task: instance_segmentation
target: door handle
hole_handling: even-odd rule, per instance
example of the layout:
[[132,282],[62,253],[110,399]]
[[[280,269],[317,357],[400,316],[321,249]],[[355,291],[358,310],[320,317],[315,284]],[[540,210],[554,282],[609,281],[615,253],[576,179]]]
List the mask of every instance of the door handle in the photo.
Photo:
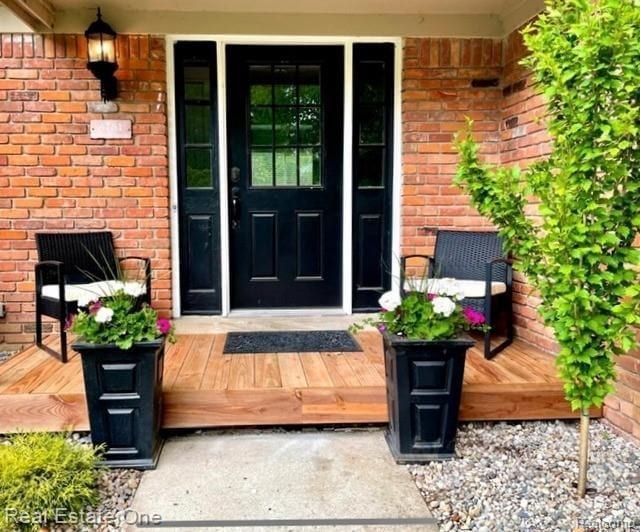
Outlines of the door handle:
[[240,218],[240,187],[232,187],[231,192],[231,216],[232,228],[237,228],[239,224]]

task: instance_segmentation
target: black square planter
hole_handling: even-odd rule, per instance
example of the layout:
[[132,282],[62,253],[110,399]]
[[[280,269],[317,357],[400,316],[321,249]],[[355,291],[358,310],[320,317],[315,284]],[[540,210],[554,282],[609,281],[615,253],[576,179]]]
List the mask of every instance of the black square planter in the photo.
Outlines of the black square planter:
[[79,341],[72,346],[81,356],[92,441],[94,445],[105,444],[104,464],[110,467],[152,469],[156,467],[162,446],[162,440],[159,435],[162,410],[162,384],[165,340],[135,343],[129,350],[123,350],[114,345],[95,345]]
[[466,354],[467,349],[475,343],[467,336],[449,340],[432,341],[420,340],[411,340],[393,335],[384,334],[387,399],[389,415],[388,443],[393,456],[398,463],[413,463],[452,458],[455,454],[455,444]]

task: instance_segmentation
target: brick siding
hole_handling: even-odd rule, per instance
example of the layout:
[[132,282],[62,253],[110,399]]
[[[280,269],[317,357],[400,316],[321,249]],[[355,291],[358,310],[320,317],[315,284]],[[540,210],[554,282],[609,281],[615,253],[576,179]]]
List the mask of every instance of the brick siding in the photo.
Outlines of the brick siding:
[[[482,149],[488,161],[525,166],[549,153],[551,143],[544,124],[544,102],[528,72],[519,62],[527,54],[520,32],[516,30],[503,41],[483,39],[407,39],[405,45],[405,61],[403,67],[403,162],[404,186],[402,191],[403,253],[432,253],[434,241],[428,227],[478,229],[492,226],[470,206],[468,197],[451,185],[457,159],[451,147],[453,134],[464,129],[464,117],[468,115],[474,119],[477,139],[483,142]],[[613,426],[640,439],[640,349],[618,358],[616,391],[606,399],[604,416]],[[516,274],[514,286],[514,313],[518,336],[552,352],[558,348],[551,330],[544,327],[536,311],[539,299],[522,275]],[[473,80],[499,78],[498,87],[472,88]],[[535,213],[535,203],[530,208]]]
[[[451,184],[458,161],[452,144],[455,134],[465,129],[465,116],[474,119],[474,134],[481,144],[484,158],[491,162],[524,163],[548,152],[548,143],[543,124],[536,122],[542,103],[535,93],[527,74],[517,63],[525,51],[517,33],[504,40],[484,39],[406,39],[404,51],[402,102],[403,136],[402,253],[432,253],[434,243],[433,228],[491,229],[491,224],[470,205],[468,196]],[[514,308],[516,332],[522,337],[550,350],[556,346],[551,333],[545,329],[536,313],[537,299],[521,275],[516,273],[514,287]]]
[[[1,35],[0,40],[0,213],[0,297],[6,304],[7,316],[0,320],[0,344],[9,349],[33,341],[35,244],[34,231],[107,230],[114,231],[116,246],[121,254],[152,257],[154,306],[167,313],[171,306],[167,142],[165,41],[161,36],[118,36],[119,87],[118,112],[105,114],[96,111],[96,103],[100,102],[99,83],[86,68],[86,40],[82,35]],[[133,139],[129,140],[93,140],[89,138],[89,120],[98,118],[120,118],[132,120]]]

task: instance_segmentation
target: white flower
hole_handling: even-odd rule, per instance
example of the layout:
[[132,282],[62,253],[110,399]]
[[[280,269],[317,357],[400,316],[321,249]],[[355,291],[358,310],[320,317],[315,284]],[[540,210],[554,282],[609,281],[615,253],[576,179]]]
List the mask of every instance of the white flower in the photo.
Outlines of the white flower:
[[126,284],[121,281],[117,280],[112,282],[110,293],[105,294],[108,295],[112,295],[116,292],[120,290],[124,290]]
[[383,294],[378,301],[380,306],[385,310],[390,311],[394,310],[398,306],[401,304],[401,299],[398,293],[392,291],[388,291]]
[[123,289],[126,294],[134,297],[138,297],[145,293],[145,288],[143,284],[138,282],[133,281],[129,281],[124,283]]
[[455,279],[451,278],[442,278],[439,287],[438,294],[444,296],[453,297],[461,291]]
[[432,301],[433,308],[435,313],[448,317],[455,311],[456,305],[454,301],[448,297],[435,297]]
[[83,292],[78,298],[77,302],[77,306],[80,307],[85,308],[89,306],[96,298],[93,294],[87,292]]
[[95,317],[95,321],[99,323],[107,323],[111,321],[114,314],[114,312],[112,309],[103,306],[96,312]]

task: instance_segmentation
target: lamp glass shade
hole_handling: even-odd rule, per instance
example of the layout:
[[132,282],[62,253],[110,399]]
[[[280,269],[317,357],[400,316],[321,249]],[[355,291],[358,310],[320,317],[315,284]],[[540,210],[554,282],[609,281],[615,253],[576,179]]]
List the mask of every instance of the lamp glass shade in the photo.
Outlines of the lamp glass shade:
[[101,62],[116,63],[115,42],[115,36],[104,34],[87,34],[88,60],[90,62]]

